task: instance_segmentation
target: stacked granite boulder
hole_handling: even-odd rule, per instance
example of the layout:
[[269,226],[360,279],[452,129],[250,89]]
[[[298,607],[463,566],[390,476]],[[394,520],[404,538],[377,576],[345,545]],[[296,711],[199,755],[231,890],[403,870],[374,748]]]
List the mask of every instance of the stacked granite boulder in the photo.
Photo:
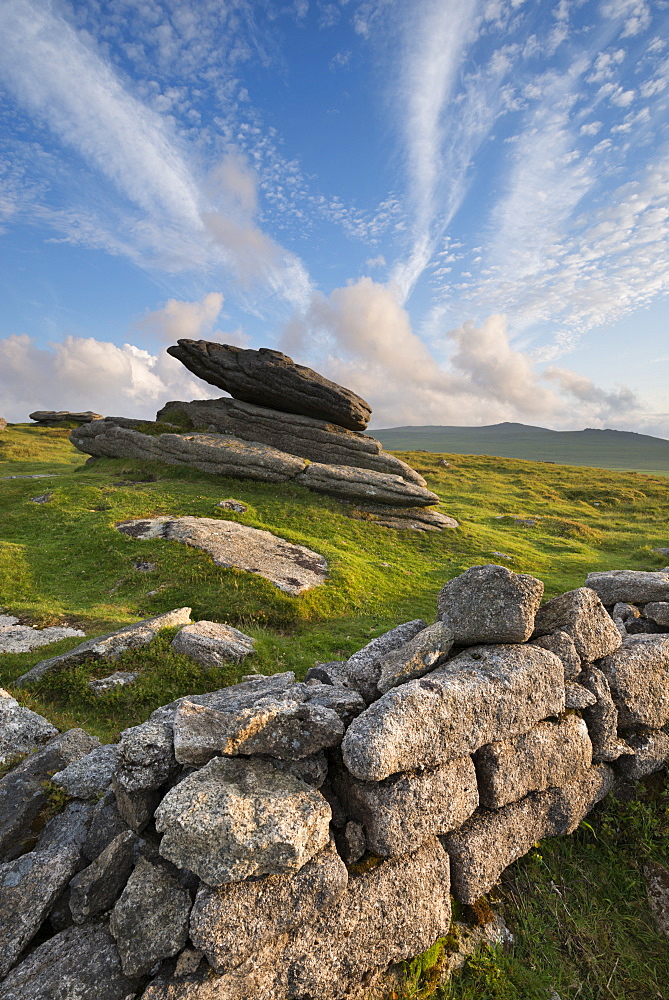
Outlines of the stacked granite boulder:
[[380,442],[364,433],[372,411],[368,403],[355,393],[292,361],[280,352],[264,349],[255,351],[204,341],[181,340],[167,350],[197,376],[231,394],[231,398],[187,402],[169,401],[158,413],[155,425],[127,418],[109,417],[89,423],[73,431],[70,438],[76,447],[92,456],[135,457],[191,466],[210,473],[275,482],[294,481],[310,489],[356,503],[360,515],[390,527],[435,530],[458,526],[456,521],[431,508],[440,501],[417,472],[402,461],[383,451]]
[[[505,868],[544,836],[569,833],[618,780],[630,781],[660,768],[669,754],[669,737],[660,729],[669,719],[669,631],[625,638],[593,588],[583,587],[541,604],[543,583],[490,564],[472,568],[444,586],[439,596],[436,622],[410,621],[375,639],[344,662],[316,664],[301,683],[291,674],[253,675],[225,690],[180,698],[122,734],[119,744],[102,747],[79,729],[53,736],[0,781],[0,950],[3,999],[147,1000],[336,1000],[372,996],[389,965],[421,952],[450,930],[450,893],[470,905],[493,886]],[[68,796],[66,807],[39,830],[50,788]],[[652,574],[661,598],[666,574]]]

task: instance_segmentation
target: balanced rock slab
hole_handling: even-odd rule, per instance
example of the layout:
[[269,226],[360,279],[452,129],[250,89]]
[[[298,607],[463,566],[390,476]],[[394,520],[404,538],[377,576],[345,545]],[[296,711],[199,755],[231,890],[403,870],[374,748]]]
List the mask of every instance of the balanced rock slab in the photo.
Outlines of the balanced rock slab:
[[660,729],[669,719],[669,638],[657,635],[635,635],[624,640],[621,647],[598,664],[609,683],[613,700],[618,710],[620,724],[624,726],[642,725]]
[[540,580],[525,574],[517,574],[503,566],[490,564],[472,567],[459,576],[447,582],[438,596],[438,613],[443,623],[453,631],[455,642],[460,645],[471,645],[481,643],[521,643],[530,638],[534,625],[534,618],[543,594],[544,586]]
[[525,734],[483,746],[477,752],[475,758],[481,802],[486,808],[497,809],[525,797],[528,793],[566,784],[592,767],[592,746],[585,722],[576,716],[568,716],[560,722],[541,722]]
[[38,680],[50,672],[91,660],[113,660],[126,651],[149,644],[158,632],[163,628],[190,623],[190,608],[180,608],[124,627],[116,631],[93,638],[58,656],[40,661],[14,683],[19,686]]
[[540,637],[561,630],[571,638],[578,654],[584,662],[591,662],[612,652],[620,646],[622,640],[618,629],[606,611],[596,592],[591,588],[583,587],[559,595],[553,598],[540,608],[535,617],[534,637]]
[[69,927],[37,947],[9,975],[2,983],[2,1000],[76,1000],[126,1000],[135,996],[140,983],[124,975],[115,943],[104,921],[95,921],[82,927]]
[[207,884],[214,886],[242,880],[249,877],[297,871],[329,843],[330,806],[320,793],[289,774],[280,772],[265,761],[216,758],[169,791],[155,812],[156,828],[164,833],[159,852],[179,867],[195,872]]
[[344,725],[337,713],[330,708],[290,698],[290,694],[282,698],[267,696],[238,712],[225,712],[184,700],[177,711],[174,723],[174,747],[178,762],[201,765],[219,753],[229,756],[266,754],[285,760],[301,759],[340,742],[344,734]]
[[118,530],[131,537],[144,540],[159,538],[176,541],[206,551],[217,565],[235,568],[260,575],[291,596],[295,596],[324,582],[327,576],[327,563],[323,557],[303,546],[291,543],[267,531],[254,528],[232,521],[187,516],[178,518],[161,517],[123,522],[117,525]]
[[255,651],[255,641],[249,636],[227,624],[202,620],[185,626],[175,635],[170,647],[176,652],[188,656],[206,667],[217,667],[231,660],[241,660]]
[[330,381],[309,368],[296,364],[287,355],[263,347],[259,351],[201,340],[179,339],[177,345],[167,348],[168,353],[179,360],[196,376],[230,393],[234,398],[291,413],[296,413],[332,422],[354,431],[364,431],[371,417],[371,408],[367,402],[350,390]]
[[401,460],[384,451],[380,442],[367,435],[349,430],[337,424],[296,413],[288,413],[232,398],[209,399],[188,402],[170,401],[156,415],[156,421],[183,420],[184,415],[193,429],[205,427],[248,441],[255,441],[314,462],[357,467],[400,476],[408,482],[421,486],[426,486],[424,478]]
[[417,849],[424,842],[438,834],[444,834],[458,827],[470,817],[479,804],[476,774],[472,758],[467,755],[433,769],[427,769],[409,774],[397,774],[379,782],[361,782],[341,769],[336,775],[334,782],[337,793],[349,816],[363,825],[368,849],[380,856],[405,854]]
[[353,775],[364,781],[379,781],[393,773],[438,765],[472,752],[487,743],[523,733],[548,716],[560,714],[564,709],[564,674],[562,662],[553,653],[533,646],[501,644],[472,647],[439,667],[427,676],[393,689],[376,701],[349,726],[342,744],[343,761]]
[[669,601],[669,572],[665,570],[654,572],[627,570],[613,570],[589,573],[586,579],[586,586],[596,591],[603,604],[609,606],[620,602],[644,605],[648,603]]
[[331,841],[327,847],[308,862],[296,873],[269,876],[216,888],[200,885],[190,919],[190,936],[195,946],[204,952],[211,966],[220,973],[233,969],[270,942],[305,923],[311,923],[319,913],[331,905],[346,889],[349,876]]

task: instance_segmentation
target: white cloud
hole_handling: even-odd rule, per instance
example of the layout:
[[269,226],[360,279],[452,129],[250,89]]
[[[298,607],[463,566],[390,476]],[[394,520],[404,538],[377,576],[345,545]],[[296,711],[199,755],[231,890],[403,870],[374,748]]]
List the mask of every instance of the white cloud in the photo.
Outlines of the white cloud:
[[201,302],[191,302],[169,299],[164,307],[146,314],[138,323],[138,327],[173,345],[179,338],[196,339],[205,339],[212,334],[213,327],[221,311],[223,304],[223,295],[213,292],[207,294]]

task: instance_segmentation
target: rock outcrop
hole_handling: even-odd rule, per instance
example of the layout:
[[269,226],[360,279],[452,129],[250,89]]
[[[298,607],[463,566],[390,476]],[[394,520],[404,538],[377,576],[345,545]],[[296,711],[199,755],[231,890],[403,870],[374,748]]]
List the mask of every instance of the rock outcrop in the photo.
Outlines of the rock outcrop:
[[102,415],[96,413],[92,411],[82,411],[78,412],[68,411],[35,411],[29,415],[29,418],[39,424],[48,425],[56,424],[66,422],[71,422],[86,423],[95,420],[102,419]]
[[[27,712],[25,729],[12,729],[5,753],[34,751],[0,779],[0,973],[2,998],[128,1000],[361,1000],[394,976],[387,967],[423,951],[450,931],[450,891],[461,904],[472,904],[495,885],[505,868],[543,837],[569,834],[618,781],[626,785],[661,768],[669,755],[669,739],[663,728],[669,720],[669,633],[623,636],[593,590],[583,587],[538,606],[541,581],[487,565],[465,572],[441,591],[437,624],[417,620],[398,626],[341,663],[318,664],[301,683],[291,673],[251,676],[229,688],[179,698],[121,734],[118,744],[103,746],[80,730],[53,735],[46,722],[5,697],[6,714]],[[665,871],[648,873],[649,889],[666,910]],[[45,824],[56,787],[65,807]]]
[[156,423],[121,417],[98,418],[72,431],[70,440],[79,450],[96,457],[131,457],[193,467],[206,473],[278,483],[292,481],[311,490],[359,505],[350,516],[366,519],[390,528],[424,531],[459,527],[456,520],[431,509],[440,499],[428,489],[422,476],[402,461],[384,452],[379,441],[363,433],[371,413],[369,405],[352,391],[334,383],[276,351],[264,349],[256,351],[203,341],[182,340],[167,350],[198,376],[230,392],[234,399],[170,401],[158,411]]

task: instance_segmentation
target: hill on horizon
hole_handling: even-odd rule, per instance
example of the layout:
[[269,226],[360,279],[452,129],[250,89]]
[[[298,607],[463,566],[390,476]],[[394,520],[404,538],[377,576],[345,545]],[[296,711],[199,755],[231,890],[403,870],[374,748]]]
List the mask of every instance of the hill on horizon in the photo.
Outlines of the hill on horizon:
[[392,451],[425,451],[439,453],[486,455],[562,464],[591,466],[614,470],[627,470],[669,475],[669,440],[634,432],[589,428],[579,431],[558,431],[519,423],[505,422],[487,426],[409,426],[381,429],[372,431],[385,448]]

